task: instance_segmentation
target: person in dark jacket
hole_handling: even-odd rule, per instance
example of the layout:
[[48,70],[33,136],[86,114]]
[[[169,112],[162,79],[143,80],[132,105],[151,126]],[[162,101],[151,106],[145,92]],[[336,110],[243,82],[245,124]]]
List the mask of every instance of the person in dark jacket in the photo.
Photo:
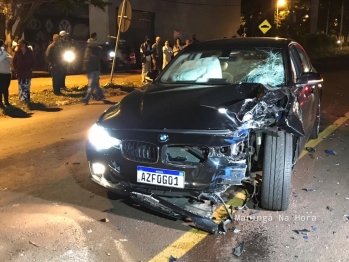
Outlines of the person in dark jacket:
[[83,65],[84,71],[86,72],[88,80],[88,89],[85,98],[83,99],[83,103],[88,104],[92,94],[93,90],[96,90],[97,94],[97,100],[104,100],[105,98],[102,90],[100,87],[99,83],[100,71],[101,49],[97,44],[96,40],[95,40],[91,38],[87,42],[87,47],[85,51]]
[[32,75],[32,71],[35,67],[36,61],[33,52],[29,47],[29,43],[22,39],[18,44],[18,49],[15,53],[13,59],[13,66],[18,78],[19,96],[19,100],[28,103],[30,102],[30,88]]
[[53,91],[55,95],[61,95],[60,89],[65,87],[65,82],[64,84],[65,74],[65,67],[62,56],[63,53],[62,48],[60,44],[60,37],[58,34],[54,34],[53,37],[53,41],[48,47],[46,51],[46,58],[50,69],[52,80]]
[[149,37],[145,37],[145,42],[141,44],[140,49],[141,58],[142,66],[142,83],[146,83],[146,76],[150,71],[151,73],[151,60],[152,48],[150,44],[150,40],[151,41]]

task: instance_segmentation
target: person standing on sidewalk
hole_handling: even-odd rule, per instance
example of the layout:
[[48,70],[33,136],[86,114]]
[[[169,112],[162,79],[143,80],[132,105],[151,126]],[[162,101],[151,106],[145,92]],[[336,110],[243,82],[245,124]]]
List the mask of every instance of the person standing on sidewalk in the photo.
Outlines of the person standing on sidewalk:
[[65,68],[63,61],[62,54],[63,56],[62,48],[60,44],[60,37],[58,34],[54,34],[53,37],[53,41],[48,47],[46,51],[46,57],[47,61],[49,64],[52,80],[53,91],[55,95],[61,95],[60,88],[64,88]]
[[145,78],[148,73],[151,72],[151,57],[152,51],[151,47],[150,42],[151,41],[149,37],[145,37],[145,42],[140,46],[140,50],[142,66],[142,83],[146,83],[146,82]]
[[[10,64],[12,60],[12,58],[6,51],[4,45],[4,40],[0,39],[0,108],[4,108],[4,104],[8,106],[10,105],[8,100],[9,96],[9,91],[8,91],[11,80],[11,71]],[[4,103],[3,105],[2,100],[2,96],[4,96]]]
[[[59,32],[60,40],[59,44],[60,44],[62,52],[62,54],[66,51],[70,49],[71,47],[71,45],[69,41],[68,40],[68,35],[70,34],[63,30]],[[61,82],[62,80],[61,87],[59,88],[66,90],[66,86],[65,82],[67,73],[67,67],[68,67],[67,63],[63,61],[64,65],[62,69],[62,75]]]
[[88,81],[88,89],[85,98],[81,101],[87,105],[88,104],[93,91],[94,90],[96,90],[97,94],[97,100],[104,100],[105,98],[102,90],[100,87],[99,83],[100,71],[101,49],[95,40],[91,38],[87,42],[87,47],[84,54],[83,68],[87,75]]
[[15,52],[13,60],[13,66],[18,78],[19,100],[28,103],[30,102],[30,89],[32,74],[32,72],[35,67],[36,62],[34,54],[32,50],[27,46],[29,46],[28,42],[22,39],[18,44],[18,50]]
[[162,49],[163,51],[163,64],[162,68],[163,70],[166,66],[171,60],[173,54],[173,50],[172,49],[169,45],[169,41],[167,40],[166,39],[165,44]]
[[152,54],[153,70],[158,70],[156,71],[161,72],[163,63],[163,53],[162,48],[160,44],[161,39],[158,35],[156,38],[156,42],[152,45],[153,52]]

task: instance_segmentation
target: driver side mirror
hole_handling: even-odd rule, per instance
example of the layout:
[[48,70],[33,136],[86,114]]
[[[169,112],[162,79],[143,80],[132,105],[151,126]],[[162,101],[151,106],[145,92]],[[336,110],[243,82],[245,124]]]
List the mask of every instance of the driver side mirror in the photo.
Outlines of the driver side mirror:
[[301,75],[297,80],[297,84],[313,84],[322,83],[323,81],[323,79],[319,73],[311,72],[305,72],[301,74]]

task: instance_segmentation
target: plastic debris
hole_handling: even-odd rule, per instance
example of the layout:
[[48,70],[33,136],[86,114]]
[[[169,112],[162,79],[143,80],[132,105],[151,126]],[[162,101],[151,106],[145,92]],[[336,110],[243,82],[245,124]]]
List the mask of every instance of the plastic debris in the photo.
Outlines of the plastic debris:
[[313,226],[312,227],[313,231],[317,231],[317,227]]
[[347,200],[349,200],[349,197],[346,197],[348,198],[344,198]]
[[303,188],[301,189],[307,192],[311,192],[316,191],[310,188]]
[[312,147],[306,147],[305,149],[310,153],[314,153],[315,151],[316,150]]
[[176,258],[171,255],[170,254],[169,262],[173,262],[177,261],[177,258]]
[[87,232],[88,233],[92,233],[92,229],[88,229]]
[[231,219],[226,219],[226,220],[221,222],[218,227],[218,233],[221,234],[226,234],[227,230],[226,226],[233,221],[229,220]]
[[258,210],[253,210],[255,211],[251,211],[249,215],[252,216],[250,215],[254,215],[260,213],[260,211]]
[[238,246],[233,249],[233,253],[234,255],[239,257],[241,256],[243,252],[245,252],[244,246],[245,242],[241,242]]
[[229,230],[236,234],[242,231],[234,227],[231,228]]
[[103,222],[107,222],[105,223],[109,222],[109,219],[107,218],[102,218],[104,219],[100,219],[99,221]]
[[339,163],[334,164],[338,166],[339,166]]
[[111,254],[109,253],[107,253],[107,256],[111,256]]
[[324,150],[327,155],[337,155],[337,153],[335,151],[331,150]]
[[329,206],[327,206],[326,209],[330,211],[333,211],[333,208]]
[[307,240],[308,240],[308,236],[306,235],[304,235],[303,238]]
[[39,247],[41,246],[32,241],[29,241],[30,244],[37,247]]
[[290,248],[290,245],[288,244],[286,244],[286,248]]
[[297,233],[298,234],[302,234],[307,235],[307,233],[311,232],[307,229],[303,229],[301,230],[291,230]]
[[313,154],[309,154],[309,156],[313,159],[315,159],[315,156]]
[[125,239],[119,239],[120,242],[127,242],[129,240]]

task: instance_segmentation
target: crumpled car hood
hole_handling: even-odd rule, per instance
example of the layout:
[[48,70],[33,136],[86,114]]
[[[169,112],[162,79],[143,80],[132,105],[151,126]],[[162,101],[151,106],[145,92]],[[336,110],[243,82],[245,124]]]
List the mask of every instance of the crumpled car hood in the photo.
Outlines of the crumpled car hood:
[[[286,118],[287,101],[289,101],[293,94],[288,88],[273,88],[254,83],[241,83],[243,84],[225,85],[165,85],[157,84],[149,85],[145,90],[136,90],[127,96],[117,105],[110,108],[101,116],[100,121],[104,127],[116,129],[178,129],[201,130],[220,130],[246,128],[259,128],[265,125],[267,126],[273,122],[278,121],[285,127],[289,124]],[[301,136],[303,127],[300,113],[298,112],[296,128]],[[220,109],[225,109],[226,113],[224,115]],[[292,102],[298,103],[294,96]],[[285,118],[280,116],[285,114]],[[288,108],[294,108],[289,105]]]

